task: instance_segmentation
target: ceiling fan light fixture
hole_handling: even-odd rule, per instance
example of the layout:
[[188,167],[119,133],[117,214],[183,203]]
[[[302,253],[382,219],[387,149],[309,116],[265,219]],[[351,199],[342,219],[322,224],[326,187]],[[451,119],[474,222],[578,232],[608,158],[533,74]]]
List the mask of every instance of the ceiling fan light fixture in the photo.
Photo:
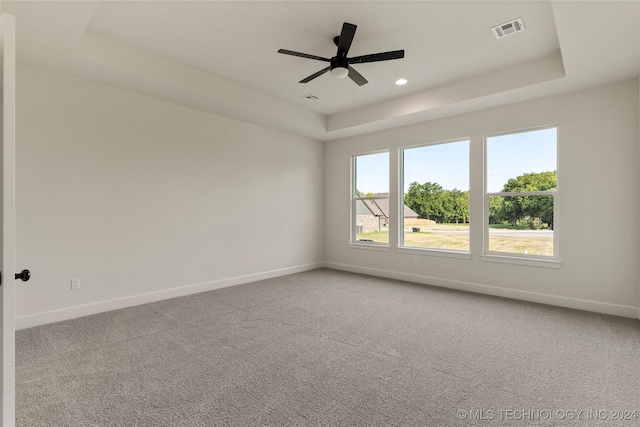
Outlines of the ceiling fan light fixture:
[[348,76],[349,72],[348,68],[342,67],[336,67],[332,69],[331,68],[330,72],[333,77],[340,79],[342,79]]

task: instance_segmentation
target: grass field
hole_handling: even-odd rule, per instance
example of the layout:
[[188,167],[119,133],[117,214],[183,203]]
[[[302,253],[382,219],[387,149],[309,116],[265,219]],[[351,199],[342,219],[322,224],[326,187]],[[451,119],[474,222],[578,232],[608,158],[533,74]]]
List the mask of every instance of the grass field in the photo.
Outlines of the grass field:
[[[404,246],[413,247],[458,250],[469,251],[469,233],[446,233],[441,231],[468,231],[468,225],[456,224],[437,224],[438,233],[431,231],[424,231],[424,227],[420,226],[421,232],[406,231],[404,237]],[[523,254],[553,256],[553,239],[548,237],[495,236],[490,236],[489,245],[489,251]],[[358,234],[358,239],[366,239],[382,243],[388,243],[388,231]]]
[[422,232],[408,232],[404,234],[404,246],[420,247],[424,248],[425,247],[441,249],[463,250],[468,252],[469,248],[469,234],[451,234],[426,232],[420,231]]
[[489,250],[492,251],[534,255],[553,256],[553,238],[549,237],[535,237],[531,238],[523,237],[490,236],[489,243]]

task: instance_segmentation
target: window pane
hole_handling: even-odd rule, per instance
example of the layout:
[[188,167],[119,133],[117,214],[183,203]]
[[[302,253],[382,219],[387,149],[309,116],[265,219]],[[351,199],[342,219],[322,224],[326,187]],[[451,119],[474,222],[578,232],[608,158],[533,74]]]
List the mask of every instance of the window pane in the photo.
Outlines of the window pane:
[[367,196],[379,193],[386,193],[388,196],[389,188],[389,152],[379,153],[367,155],[357,156],[355,162],[355,188],[360,196]]
[[403,150],[404,215],[402,220],[403,228],[403,247],[413,247],[469,251],[469,140],[457,142],[425,146]]
[[356,240],[359,242],[366,242],[389,243],[389,200],[388,199],[370,199],[356,200]]
[[356,242],[377,243],[389,243],[389,237],[389,182],[389,153],[385,152],[360,156],[356,156],[354,162],[355,172],[354,181],[356,186],[353,190],[354,198],[354,230]]
[[488,250],[492,252],[502,252],[520,254],[554,256],[553,243],[553,226],[554,210],[553,195],[537,195],[533,196],[489,196],[489,241]]
[[[487,137],[487,193],[522,191],[542,191],[556,189],[555,173],[557,166],[557,128],[546,129],[491,137]],[[541,186],[545,188],[536,188]]]

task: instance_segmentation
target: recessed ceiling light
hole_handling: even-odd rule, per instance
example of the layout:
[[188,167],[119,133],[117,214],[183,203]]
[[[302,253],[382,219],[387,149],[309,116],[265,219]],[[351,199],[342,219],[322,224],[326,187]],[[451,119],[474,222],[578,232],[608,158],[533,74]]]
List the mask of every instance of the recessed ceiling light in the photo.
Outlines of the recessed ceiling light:
[[408,81],[406,79],[402,78],[397,80],[396,79],[395,84],[400,86],[401,85],[405,85]]

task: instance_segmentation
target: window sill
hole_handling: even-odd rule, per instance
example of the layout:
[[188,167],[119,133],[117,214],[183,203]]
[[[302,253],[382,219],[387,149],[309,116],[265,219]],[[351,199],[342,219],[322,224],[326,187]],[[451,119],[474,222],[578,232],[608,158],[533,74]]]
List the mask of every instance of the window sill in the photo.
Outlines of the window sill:
[[388,245],[379,244],[371,243],[351,243],[350,242],[349,247],[355,249],[361,249],[379,251],[384,251],[389,252],[390,250],[390,246]]
[[470,252],[456,251],[453,250],[439,249],[417,248],[409,247],[397,248],[396,252],[399,253],[427,256],[434,256],[451,258],[462,259],[471,259],[472,257]]
[[513,264],[547,268],[561,268],[562,264],[562,260],[552,259],[547,259],[529,258],[514,256],[490,254],[486,254],[481,256],[482,261],[501,263]]

